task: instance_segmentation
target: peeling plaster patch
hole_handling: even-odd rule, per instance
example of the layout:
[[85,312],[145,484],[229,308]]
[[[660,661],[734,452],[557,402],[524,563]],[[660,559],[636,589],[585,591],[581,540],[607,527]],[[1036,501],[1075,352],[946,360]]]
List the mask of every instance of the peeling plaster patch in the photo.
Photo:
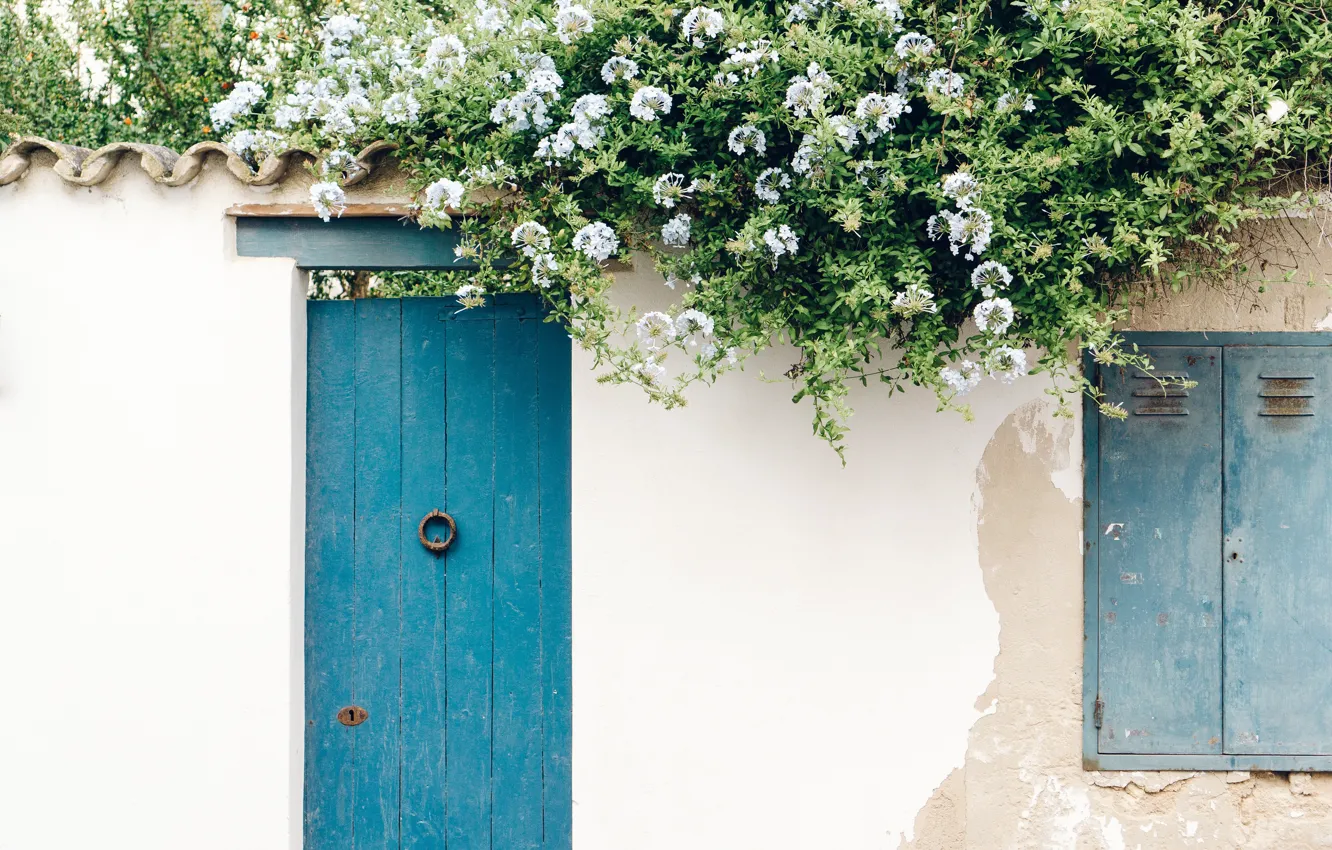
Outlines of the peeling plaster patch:
[[1092,817],[1090,798],[1084,789],[1065,786],[1056,776],[1047,776],[1043,789],[1038,787],[1037,795],[1047,791],[1047,798],[1052,797],[1051,804],[1055,812],[1049,820],[1048,842],[1050,847],[1077,847],[1080,830]]
[[1332,310],[1330,310],[1326,316],[1313,325],[1313,330],[1324,331],[1332,330]]
[[1126,846],[1122,826],[1118,819],[1113,816],[1098,815],[1096,819],[1101,826],[1101,835],[1107,850],[1125,850]]
[[1054,406],[1042,400],[1034,400],[1019,407],[1009,418],[1016,426],[1023,451],[1028,454],[1035,454],[1039,450],[1045,452],[1053,461],[1050,466],[1050,480],[1070,501],[1081,500],[1083,489],[1081,454],[1075,443],[1078,436],[1077,430],[1069,419],[1056,419],[1053,415]]
[[1299,330],[1303,328],[1305,317],[1305,299],[1300,295],[1292,295],[1285,298],[1284,309],[1284,321],[1286,330]]
[[[965,763],[949,775],[952,797],[937,795],[917,817],[914,834],[903,850],[1244,850],[1248,848],[1332,848],[1332,777],[1244,772],[1134,771],[1098,772],[1082,770],[1081,639],[1083,631],[1081,502],[1070,502],[1051,474],[1062,462],[1063,433],[1043,424],[1052,405],[1040,411],[1027,404],[1012,413],[993,435],[977,470],[977,547],[985,591],[999,616],[999,651],[994,660],[994,679],[975,703],[978,717],[970,733]],[[1103,533],[1104,522],[1088,534]],[[1312,795],[1295,795],[1306,787]]]
[[1292,794],[1303,796],[1313,796],[1317,793],[1313,783],[1313,778],[1310,774],[1304,773],[1291,773],[1289,777],[1290,790]]

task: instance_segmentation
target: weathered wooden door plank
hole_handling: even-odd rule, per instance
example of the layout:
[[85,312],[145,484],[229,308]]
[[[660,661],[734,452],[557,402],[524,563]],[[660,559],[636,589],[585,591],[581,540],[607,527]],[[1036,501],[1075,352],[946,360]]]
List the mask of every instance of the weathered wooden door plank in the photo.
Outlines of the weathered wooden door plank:
[[447,724],[445,794],[447,845],[452,848],[491,848],[491,781],[493,622],[494,473],[495,421],[495,328],[493,316],[480,312],[450,324],[446,344],[448,368],[446,418],[448,509],[458,523],[458,539],[448,553],[447,642]]
[[399,776],[401,652],[401,459],[400,446],[401,398],[401,303],[395,300],[364,299],[356,302],[356,424],[355,608],[352,633],[356,699],[370,714],[365,722],[346,731],[355,738],[354,850],[399,850],[400,774]]
[[[403,299],[402,434],[403,459],[401,544],[403,549],[402,741],[402,847],[406,850],[441,850],[444,846],[447,713],[446,619],[449,555],[432,553],[418,541],[419,522],[434,509],[449,511],[447,486],[446,421],[446,352],[448,323],[439,320],[442,299]],[[447,535],[447,527],[434,522],[427,530],[430,537]]]
[[497,317],[495,324],[496,375],[495,380],[495,441],[494,646],[493,846],[521,850],[539,850],[543,836],[541,600],[539,534],[540,488],[538,432],[540,402],[538,375],[537,318]]
[[540,571],[542,646],[544,821],[544,850],[569,850],[572,846],[572,638],[571,437],[571,345],[566,331],[559,323],[543,322],[537,330],[538,376],[538,457],[540,484]]
[[313,302],[309,305],[308,340],[307,418],[305,612],[305,698],[304,833],[306,850],[333,850],[352,846],[354,738],[337,719],[337,712],[354,702],[352,634],[354,575],[353,538],[355,463],[353,435],[355,426],[355,308],[351,302]]

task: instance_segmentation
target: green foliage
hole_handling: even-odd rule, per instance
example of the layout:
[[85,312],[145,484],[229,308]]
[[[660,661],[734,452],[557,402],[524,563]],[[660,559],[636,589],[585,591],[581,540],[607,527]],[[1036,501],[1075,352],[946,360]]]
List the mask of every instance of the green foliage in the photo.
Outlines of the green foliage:
[[209,104],[225,98],[236,78],[278,68],[317,20],[317,8],[278,0],[252,0],[238,7],[197,0],[78,0],[62,6],[59,18],[33,4],[24,9],[18,0],[0,0],[0,136],[39,135],[68,143],[94,147],[113,141],[142,141],[181,149],[202,139],[215,138],[208,116]]
[[[754,351],[782,341],[793,346],[795,398],[813,401],[816,433],[837,446],[845,431],[847,386],[854,381],[931,387],[950,408],[980,380],[1048,372],[1063,406],[1085,390],[1075,354],[1090,349],[1102,362],[1143,362],[1112,333],[1116,295],[1126,283],[1145,279],[1168,289],[1205,277],[1224,282],[1242,277],[1254,255],[1244,225],[1312,204],[1299,179],[1332,154],[1332,27],[1323,11],[1280,0],[1193,3],[1176,0],[793,0],[720,2],[691,9],[656,0],[445,0],[429,5],[391,0],[338,5],[319,29],[293,25],[265,64],[228,42],[167,63],[130,63],[120,96],[171,120],[173,138],[188,135],[210,105],[212,124],[254,163],[289,144],[323,151],[311,199],[330,216],[338,212],[353,150],[373,140],[390,140],[414,180],[423,225],[460,228],[466,253],[484,267],[457,291],[464,306],[499,290],[536,289],[615,381],[633,383],[670,407],[692,381],[710,382]],[[671,312],[622,317],[611,305],[606,259],[656,263],[680,299]],[[106,44],[138,39],[162,27],[126,12]],[[208,73],[235,68],[235,88],[224,102],[204,102]],[[383,287],[432,287],[439,278],[395,282],[386,276]],[[227,26],[187,17],[186,33]],[[288,9],[270,19],[307,20],[311,9]],[[51,69],[70,64],[53,44]]]
[[112,122],[110,115],[87,102],[78,55],[48,17],[39,14],[28,16],[11,4],[0,4],[0,145],[14,135],[37,134],[78,143],[83,140],[106,138]]

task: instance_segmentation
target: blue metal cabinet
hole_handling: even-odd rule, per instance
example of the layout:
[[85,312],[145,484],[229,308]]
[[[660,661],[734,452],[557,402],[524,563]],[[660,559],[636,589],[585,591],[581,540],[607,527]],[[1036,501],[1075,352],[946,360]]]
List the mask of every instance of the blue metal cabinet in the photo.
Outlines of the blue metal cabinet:
[[[378,848],[535,848],[567,850],[571,842],[570,727],[570,354],[568,337],[558,324],[544,323],[537,299],[516,295],[461,313],[454,298],[312,302],[308,305],[305,846],[311,850]],[[458,535],[444,552],[432,551],[450,535],[445,520],[432,510],[454,517]]]
[[1129,334],[1153,360],[1153,370],[1087,365],[1108,400],[1124,405],[1124,420],[1104,418],[1089,404],[1086,419],[1086,660],[1084,698],[1084,762],[1089,768],[1332,770],[1332,404],[1332,334]]

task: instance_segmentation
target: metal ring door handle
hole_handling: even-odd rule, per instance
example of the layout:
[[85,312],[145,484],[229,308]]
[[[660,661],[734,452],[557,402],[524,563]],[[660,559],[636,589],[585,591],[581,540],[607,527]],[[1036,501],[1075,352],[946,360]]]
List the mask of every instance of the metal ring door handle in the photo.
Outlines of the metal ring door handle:
[[[457,527],[453,518],[448,514],[436,509],[426,515],[421,521],[418,528],[418,534],[420,541],[425,548],[436,554],[442,553],[449,548],[457,537]],[[447,525],[449,529],[449,536],[442,541],[437,534],[432,540],[426,537],[426,526],[429,521],[437,518],[442,519]]]

